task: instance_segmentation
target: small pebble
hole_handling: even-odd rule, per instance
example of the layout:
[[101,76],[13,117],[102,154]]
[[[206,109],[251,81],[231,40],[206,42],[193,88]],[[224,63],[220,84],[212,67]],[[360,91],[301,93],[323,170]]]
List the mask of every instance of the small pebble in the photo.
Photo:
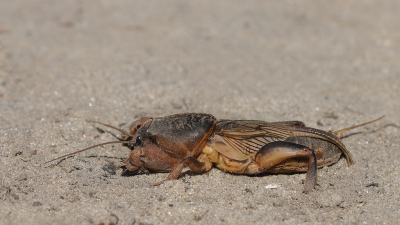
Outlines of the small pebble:
[[278,185],[274,184],[268,184],[270,185],[266,185],[265,188],[268,189],[277,189],[278,187]]
[[106,165],[102,167],[102,169],[112,175],[115,175],[116,173],[116,169],[114,165],[110,164],[108,165]]
[[35,206],[40,206],[43,204],[41,202],[37,201],[35,203],[34,201],[32,205]]

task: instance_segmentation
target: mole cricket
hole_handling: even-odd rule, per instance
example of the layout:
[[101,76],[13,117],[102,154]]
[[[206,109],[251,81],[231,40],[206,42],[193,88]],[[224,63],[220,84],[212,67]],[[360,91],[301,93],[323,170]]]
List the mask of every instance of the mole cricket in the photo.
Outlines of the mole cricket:
[[87,120],[88,122],[95,123],[117,130],[122,134],[120,141],[113,141],[99,144],[51,160],[46,163],[61,159],[103,145],[119,143],[126,144],[131,150],[129,157],[123,161],[125,169],[124,173],[128,173],[133,175],[150,172],[170,172],[165,180],[174,180],[179,178],[183,169],[187,166],[193,173],[203,173],[209,171],[214,166],[224,171],[240,174],[285,173],[291,173],[306,172],[304,192],[308,193],[315,187],[317,180],[317,168],[331,165],[339,161],[343,154],[349,166],[353,164],[353,160],[349,152],[341,141],[341,134],[349,130],[375,122],[383,117],[361,124],[335,131],[329,132],[305,126],[302,121],[267,122],[254,120],[218,120],[210,114],[198,113],[182,113],[159,117],[143,117],[133,122],[127,131],[99,122]]

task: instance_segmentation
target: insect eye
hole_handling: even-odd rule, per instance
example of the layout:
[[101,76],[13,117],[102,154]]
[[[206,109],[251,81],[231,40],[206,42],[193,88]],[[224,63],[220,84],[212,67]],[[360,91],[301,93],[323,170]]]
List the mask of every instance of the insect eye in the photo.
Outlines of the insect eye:
[[135,145],[142,145],[142,140],[141,136],[138,136],[136,139],[135,143],[137,144]]

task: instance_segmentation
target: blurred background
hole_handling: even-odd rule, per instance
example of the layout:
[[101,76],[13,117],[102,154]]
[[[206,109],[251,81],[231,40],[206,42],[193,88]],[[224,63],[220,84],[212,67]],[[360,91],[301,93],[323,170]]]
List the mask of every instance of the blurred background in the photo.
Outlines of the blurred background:
[[[400,2],[396,1],[243,1],[98,1],[2,0],[0,10],[0,131],[2,179],[1,198],[6,201],[0,208],[0,216],[10,223],[20,222],[43,223],[98,223],[110,220],[90,207],[93,200],[111,212],[120,212],[121,224],[138,223],[151,224],[192,221],[203,223],[239,223],[244,222],[263,223],[266,215],[272,222],[281,223],[320,222],[339,223],[371,221],[375,223],[390,223],[400,219],[394,186],[399,187],[398,165],[400,93]],[[338,187],[336,194],[323,192],[327,198],[338,195],[342,199],[349,199],[344,206],[330,205],[335,199],[315,203],[317,198],[305,197],[301,194],[301,183],[292,184],[298,189],[296,193],[276,194],[273,201],[266,199],[263,206],[232,206],[235,201],[220,197],[229,204],[224,209],[214,200],[204,206],[204,211],[192,210],[193,205],[202,204],[201,191],[195,194],[200,200],[190,199],[191,203],[171,200],[166,206],[158,204],[160,216],[150,215],[134,203],[106,208],[110,201],[121,202],[117,196],[110,200],[79,193],[80,200],[56,204],[49,195],[58,200],[58,195],[51,191],[65,188],[59,181],[71,182],[74,176],[54,167],[46,168],[40,165],[45,160],[113,138],[97,132],[85,119],[97,120],[114,125],[131,122],[142,116],[159,116],[181,112],[207,112],[221,119],[254,119],[270,121],[301,120],[309,126],[325,130],[338,129],[387,115],[379,125],[363,129],[369,131],[368,136],[353,136],[347,140],[359,167],[356,177],[374,177],[390,186],[385,195],[377,191],[369,196],[363,194],[353,176],[334,178],[350,186],[353,194],[341,195],[348,187]],[[107,149],[108,153],[96,153],[124,157],[129,153],[127,149],[116,145]],[[260,179],[279,179],[284,190],[294,181],[285,176],[273,176]],[[116,190],[107,190],[108,185],[99,181],[92,188],[100,188],[110,195]],[[255,202],[255,198],[242,193],[243,185],[230,184],[233,189]],[[226,176],[230,179],[251,179],[228,175],[216,169],[216,179]],[[83,187],[78,182],[66,192],[81,193]],[[377,206],[359,207],[372,199],[377,199]],[[157,196],[167,190],[151,189],[152,195]],[[378,209],[389,208],[395,213],[385,212],[383,217]],[[42,205],[41,210],[31,204],[39,199]],[[54,187],[47,189],[44,183],[54,180]],[[343,174],[349,173],[344,162],[340,168]],[[296,212],[305,205],[310,205],[310,210]],[[93,173],[82,173],[82,176],[96,176],[95,168]],[[15,207],[25,209],[18,213],[11,213]],[[72,159],[65,163],[67,168],[76,162]],[[297,202],[289,201],[287,196],[296,196]],[[78,213],[76,204],[85,209],[83,213]],[[343,208],[355,214],[342,215]],[[138,201],[153,204],[152,198]],[[131,210],[133,217],[121,216]],[[139,191],[137,186],[129,186],[133,192]],[[211,179],[206,177],[198,176],[190,179]],[[9,197],[14,192],[20,200]],[[167,205],[182,205],[179,209]],[[80,215],[69,219],[74,212]],[[169,211],[174,217],[165,217]],[[42,173],[41,178],[32,179]],[[135,179],[157,179],[144,177]],[[181,189],[164,187],[168,190]],[[218,215],[226,216],[224,221]]]

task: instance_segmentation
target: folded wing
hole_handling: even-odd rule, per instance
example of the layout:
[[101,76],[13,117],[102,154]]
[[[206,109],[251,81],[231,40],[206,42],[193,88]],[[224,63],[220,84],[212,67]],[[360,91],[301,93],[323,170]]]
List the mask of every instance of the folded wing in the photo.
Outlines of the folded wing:
[[263,146],[271,142],[284,140],[289,137],[292,133],[290,130],[291,127],[305,127],[304,123],[299,121],[275,122],[268,122],[253,120],[221,120],[216,123],[215,135],[221,136],[215,139],[218,139],[222,138],[224,143],[232,148],[221,148],[223,152],[220,153],[237,160],[242,160],[257,153]]

